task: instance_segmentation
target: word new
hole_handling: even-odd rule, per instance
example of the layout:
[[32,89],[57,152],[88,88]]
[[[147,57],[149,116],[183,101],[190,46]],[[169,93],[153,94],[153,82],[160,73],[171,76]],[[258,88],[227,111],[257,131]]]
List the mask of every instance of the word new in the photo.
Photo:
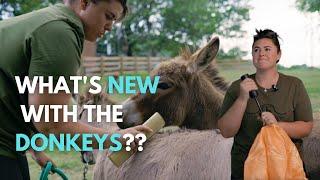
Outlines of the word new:
[[160,76],[155,76],[154,78],[154,82],[152,83],[151,79],[148,75],[145,79],[144,82],[140,76],[119,76],[117,81],[113,76],[108,76],[107,79],[108,84],[107,89],[107,93],[112,94],[114,93],[114,90],[121,94],[125,93],[126,94],[136,94],[136,85],[138,85],[138,89],[139,93],[143,94],[147,93],[148,88],[151,94],[155,94],[159,82]]

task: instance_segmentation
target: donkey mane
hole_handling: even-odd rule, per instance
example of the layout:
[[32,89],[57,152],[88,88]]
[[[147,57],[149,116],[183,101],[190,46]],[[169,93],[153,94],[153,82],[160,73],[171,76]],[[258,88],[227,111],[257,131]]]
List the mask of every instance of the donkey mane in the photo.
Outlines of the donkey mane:
[[184,47],[186,48],[181,49],[179,55],[181,58],[182,56],[182,59],[188,60],[193,59],[191,57],[193,53],[192,52],[189,47]]

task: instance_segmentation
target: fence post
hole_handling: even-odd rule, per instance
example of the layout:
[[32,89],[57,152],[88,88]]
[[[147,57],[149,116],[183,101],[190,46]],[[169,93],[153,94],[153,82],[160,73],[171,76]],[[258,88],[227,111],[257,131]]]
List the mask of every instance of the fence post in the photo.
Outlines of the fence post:
[[86,60],[84,56],[82,58],[82,62],[80,68],[78,72],[79,75],[84,76],[85,76],[85,64]]
[[138,71],[138,61],[137,63],[138,58],[136,56],[134,60],[135,60],[135,72],[137,75]]
[[104,65],[103,61],[104,59],[102,55],[100,58],[100,72],[101,76],[104,76]]
[[123,75],[123,67],[124,69],[123,64],[123,56],[121,56],[120,59],[120,75]]
[[152,72],[151,71],[151,59],[149,55],[147,60],[148,62],[148,73]]

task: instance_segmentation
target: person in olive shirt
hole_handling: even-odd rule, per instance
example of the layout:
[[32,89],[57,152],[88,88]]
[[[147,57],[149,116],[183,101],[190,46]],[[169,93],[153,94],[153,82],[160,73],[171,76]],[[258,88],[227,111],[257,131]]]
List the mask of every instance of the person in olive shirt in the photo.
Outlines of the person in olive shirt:
[[[268,124],[277,123],[288,135],[296,145],[300,153],[301,151],[302,138],[306,136],[311,132],[313,125],[313,120],[311,104],[305,88],[301,80],[295,77],[282,74],[278,72],[276,64],[280,61],[281,51],[277,33],[268,29],[258,31],[254,38],[252,49],[253,64],[256,69],[256,73],[251,75],[243,81],[240,80],[234,81],[227,91],[221,109],[221,117],[218,121],[218,127],[221,131],[222,135],[227,138],[234,137],[234,141],[231,152],[231,179],[243,179],[244,167],[244,163],[256,136],[264,124]],[[261,105],[264,112],[260,113],[254,99],[249,98],[249,91],[256,90],[259,92],[257,98]]]
[[[123,18],[127,12],[126,0],[65,0],[65,4],[59,4],[0,22],[0,137],[0,169],[1,179],[29,179],[28,166],[24,152],[16,152],[15,135],[21,133],[29,135],[39,132],[46,134],[74,133],[83,133],[110,134],[115,132],[107,132],[103,129],[91,127],[83,123],[63,122],[55,123],[51,120],[49,124],[42,121],[38,123],[26,123],[23,118],[20,105],[49,105],[53,104],[66,105],[70,101],[71,95],[61,91],[57,94],[49,94],[47,90],[42,94],[38,92],[32,93],[19,94],[14,76],[19,76],[23,79],[26,76],[32,77],[37,76],[53,76],[55,83],[59,76],[64,76],[66,80],[71,76],[77,75],[77,71],[81,63],[81,55],[84,39],[95,42],[97,38],[103,36],[106,31],[110,31],[114,22]],[[122,134],[130,133],[135,134],[142,132],[150,132],[152,130],[142,125],[116,132]],[[31,152],[42,167],[50,159],[42,152]],[[109,147],[111,142],[106,140],[105,147]],[[97,148],[98,144],[95,140],[92,145]],[[62,111],[59,111],[59,117],[63,117]],[[121,143],[125,143],[125,139],[121,139]],[[81,146],[81,140],[76,142]],[[73,85],[69,82],[70,89]]]

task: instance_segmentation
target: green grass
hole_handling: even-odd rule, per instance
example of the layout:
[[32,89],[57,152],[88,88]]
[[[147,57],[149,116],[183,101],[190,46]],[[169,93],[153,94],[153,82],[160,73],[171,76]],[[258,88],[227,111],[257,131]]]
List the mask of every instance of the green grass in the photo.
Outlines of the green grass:
[[[46,153],[54,162],[58,167],[59,168],[63,170],[70,180],[74,180],[72,179],[78,180],[83,179],[83,170],[84,166],[81,161],[79,152],[46,152]],[[30,172],[31,180],[39,179],[41,171],[40,166],[39,167],[31,157],[29,153],[28,155],[29,168]],[[87,177],[88,180],[92,179],[93,171],[93,166],[89,166],[89,169],[86,177]],[[49,179],[54,179],[61,180],[60,176],[59,176],[55,174],[53,175],[49,175]]]
[[[295,76],[299,78],[303,81],[308,93],[312,103],[313,111],[317,112],[317,118],[320,118],[320,70],[318,69],[306,68],[295,68],[297,67],[291,69],[279,68],[282,73]],[[80,160],[80,153],[76,152],[48,152],[48,154],[53,160],[59,168],[63,169],[68,176],[72,179],[82,179],[83,165]],[[235,65],[227,64],[218,64],[222,76],[226,78],[226,80],[230,82],[239,79],[240,76],[246,73],[254,73],[255,71],[254,67],[252,66],[251,62],[244,62]],[[28,156],[31,179],[38,179],[40,174],[40,169],[38,165]],[[130,95],[114,94],[111,98],[120,101],[125,100]],[[92,179],[92,172],[93,166],[89,166],[88,179]],[[59,179],[59,176],[54,175],[49,179]],[[139,72],[138,75],[146,76],[147,74],[144,72]],[[85,88],[82,87],[82,93]]]

